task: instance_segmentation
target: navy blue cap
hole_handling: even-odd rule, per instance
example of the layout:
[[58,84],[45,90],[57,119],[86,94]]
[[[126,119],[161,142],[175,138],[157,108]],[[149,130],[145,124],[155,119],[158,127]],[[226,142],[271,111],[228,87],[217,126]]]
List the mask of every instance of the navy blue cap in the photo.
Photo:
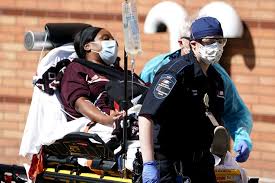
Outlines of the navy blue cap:
[[193,22],[191,26],[191,39],[194,40],[203,38],[207,36],[223,36],[223,31],[220,23],[216,18],[210,17],[201,17]]

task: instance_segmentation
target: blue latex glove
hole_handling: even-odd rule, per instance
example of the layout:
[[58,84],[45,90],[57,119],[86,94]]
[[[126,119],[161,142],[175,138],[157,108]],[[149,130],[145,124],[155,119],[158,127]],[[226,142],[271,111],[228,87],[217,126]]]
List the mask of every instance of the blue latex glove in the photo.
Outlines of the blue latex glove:
[[159,183],[159,172],[158,170],[156,161],[150,161],[143,164],[143,170],[142,175],[143,183]]
[[242,140],[240,141],[239,142],[236,147],[236,152],[237,150],[238,154],[236,157],[236,161],[239,162],[245,162],[248,158],[250,153],[249,148],[246,142]]

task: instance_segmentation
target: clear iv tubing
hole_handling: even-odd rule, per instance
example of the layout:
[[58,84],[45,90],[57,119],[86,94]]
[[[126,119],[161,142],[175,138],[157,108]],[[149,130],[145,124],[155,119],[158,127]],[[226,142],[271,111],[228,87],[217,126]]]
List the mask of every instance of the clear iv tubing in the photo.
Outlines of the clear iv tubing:
[[134,84],[133,86],[134,80],[134,73],[135,61],[134,57],[132,58],[131,59],[131,81],[132,79],[131,84],[131,93],[132,91],[131,95],[132,93],[132,99],[131,97],[132,101],[134,97],[133,95],[134,91],[133,93],[134,87],[133,88]]

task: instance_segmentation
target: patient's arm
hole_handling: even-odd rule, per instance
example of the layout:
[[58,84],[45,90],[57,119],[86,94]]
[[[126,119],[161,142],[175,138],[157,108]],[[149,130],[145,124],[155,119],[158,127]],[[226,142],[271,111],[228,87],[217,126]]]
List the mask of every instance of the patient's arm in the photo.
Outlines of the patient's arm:
[[100,123],[104,125],[112,125],[114,121],[122,117],[122,112],[115,111],[111,110],[110,112],[110,116],[105,114],[86,98],[85,97],[81,97],[77,99],[75,103],[75,109],[84,116],[85,116],[92,120],[92,121]]

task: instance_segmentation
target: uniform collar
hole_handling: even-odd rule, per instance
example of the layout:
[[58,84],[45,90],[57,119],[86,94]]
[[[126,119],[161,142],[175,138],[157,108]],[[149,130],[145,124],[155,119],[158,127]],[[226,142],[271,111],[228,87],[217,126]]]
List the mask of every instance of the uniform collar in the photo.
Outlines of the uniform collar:
[[201,67],[198,62],[192,50],[191,49],[189,55],[188,53],[189,58],[188,60],[193,63],[194,67],[194,77],[196,77],[203,76],[204,74],[201,68]]
[[181,56],[181,49],[178,50],[168,55],[169,60],[173,60]]

